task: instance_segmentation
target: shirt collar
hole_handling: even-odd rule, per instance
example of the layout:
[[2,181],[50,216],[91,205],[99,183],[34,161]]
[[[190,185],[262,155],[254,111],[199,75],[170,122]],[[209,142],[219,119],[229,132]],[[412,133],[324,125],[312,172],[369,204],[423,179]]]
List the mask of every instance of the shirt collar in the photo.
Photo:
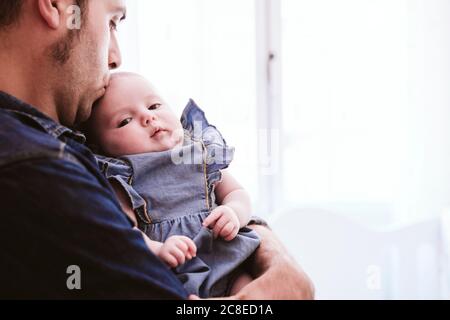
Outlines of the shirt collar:
[[78,142],[84,144],[86,141],[86,137],[79,132],[70,129],[66,127],[59,124],[30,105],[4,92],[0,91],[0,109],[2,109],[16,113],[26,117],[31,120],[45,131],[52,136],[57,139],[61,139],[61,137],[66,136],[72,138]]

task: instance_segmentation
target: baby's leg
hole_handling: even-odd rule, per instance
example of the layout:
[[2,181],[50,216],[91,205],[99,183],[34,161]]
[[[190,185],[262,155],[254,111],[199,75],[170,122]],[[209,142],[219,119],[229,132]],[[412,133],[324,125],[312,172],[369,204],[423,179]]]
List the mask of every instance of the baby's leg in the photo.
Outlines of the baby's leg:
[[248,284],[254,280],[248,273],[244,272],[243,272],[238,275],[233,283],[230,291],[230,295],[234,295],[236,294]]

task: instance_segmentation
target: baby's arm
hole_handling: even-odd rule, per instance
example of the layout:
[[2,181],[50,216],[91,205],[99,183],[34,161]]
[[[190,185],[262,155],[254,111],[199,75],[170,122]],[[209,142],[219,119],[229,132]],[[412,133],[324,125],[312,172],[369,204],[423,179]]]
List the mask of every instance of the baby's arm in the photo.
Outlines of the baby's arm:
[[130,204],[130,202],[123,190],[116,181],[110,181],[111,184],[116,194],[123,211],[130,218],[134,225],[134,229],[141,233],[148,248],[169,266],[173,268],[185,263],[186,260],[190,260],[196,256],[196,246],[192,240],[183,236],[173,236],[167,239],[164,243],[152,240],[145,234],[140,231],[137,227],[137,221],[136,216]]
[[223,171],[222,176],[222,180],[215,188],[216,199],[220,206],[213,210],[209,216],[205,220],[203,224],[206,227],[211,227],[213,230],[215,238],[219,236],[228,241],[230,241],[235,238],[241,228],[245,227],[249,222],[251,214],[251,203],[249,195],[231,174],[227,171]]

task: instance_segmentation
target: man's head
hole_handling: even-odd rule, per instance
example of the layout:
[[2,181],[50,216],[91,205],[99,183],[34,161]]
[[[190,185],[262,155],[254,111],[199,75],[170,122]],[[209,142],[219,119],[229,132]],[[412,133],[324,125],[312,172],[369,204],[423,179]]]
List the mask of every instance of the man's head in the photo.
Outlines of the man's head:
[[[25,1],[23,0],[8,1],[4,0],[0,0],[0,31],[4,31],[9,28],[15,25],[18,25],[20,20],[23,7]],[[57,43],[53,47],[52,53],[54,58],[62,63],[66,62],[70,56],[70,50],[73,44],[75,32],[70,32],[68,36]],[[74,4],[79,10],[80,15],[79,20],[80,23],[86,16],[88,5],[88,0],[75,0]],[[81,24],[80,27],[81,30]]]
[[68,126],[84,121],[89,117],[93,103],[103,95],[109,82],[110,70],[118,67],[121,63],[121,59],[116,36],[116,27],[125,16],[125,7],[124,0],[8,0],[0,0],[0,61],[0,68],[4,71],[0,78],[0,89],[32,104],[55,120]]
[[152,85],[144,77],[130,73],[116,73],[112,77],[105,95],[96,105],[93,110],[92,115],[87,125],[88,138],[104,155],[116,157],[135,154],[166,151],[181,145],[183,141],[183,129],[179,119],[163,100]]

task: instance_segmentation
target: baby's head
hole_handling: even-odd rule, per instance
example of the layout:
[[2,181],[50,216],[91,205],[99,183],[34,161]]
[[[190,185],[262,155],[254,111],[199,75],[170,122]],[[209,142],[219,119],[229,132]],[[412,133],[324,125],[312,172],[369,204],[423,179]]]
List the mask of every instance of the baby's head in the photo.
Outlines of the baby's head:
[[97,102],[93,109],[91,117],[87,124],[88,135],[90,142],[94,144],[103,155],[114,157],[136,154],[165,151],[170,150],[183,143],[183,129],[179,119],[158,94],[155,89],[146,79],[139,75],[131,73],[114,73],[103,98]]

